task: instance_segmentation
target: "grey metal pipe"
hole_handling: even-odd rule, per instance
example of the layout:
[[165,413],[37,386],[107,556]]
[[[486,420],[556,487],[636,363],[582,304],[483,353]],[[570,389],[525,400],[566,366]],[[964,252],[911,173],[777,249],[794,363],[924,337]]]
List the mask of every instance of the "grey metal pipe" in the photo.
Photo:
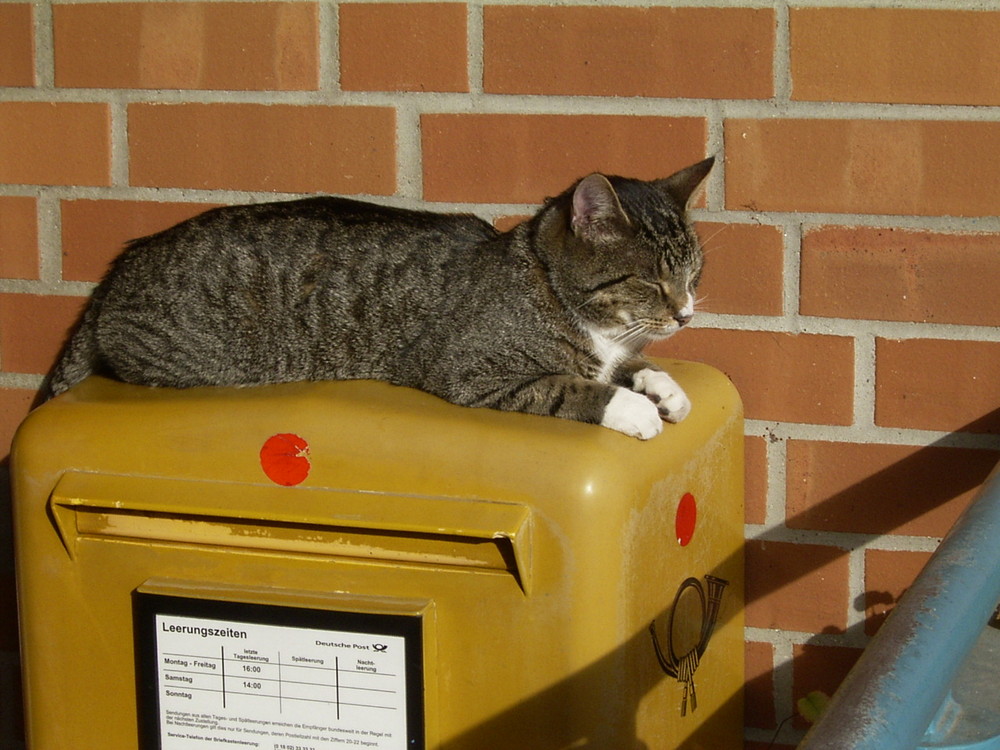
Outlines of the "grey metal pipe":
[[987,479],[973,503],[963,513],[863,653],[830,702],[826,710],[799,745],[799,750],[912,750],[918,746],[966,655],[971,649],[1000,599],[1000,464]]

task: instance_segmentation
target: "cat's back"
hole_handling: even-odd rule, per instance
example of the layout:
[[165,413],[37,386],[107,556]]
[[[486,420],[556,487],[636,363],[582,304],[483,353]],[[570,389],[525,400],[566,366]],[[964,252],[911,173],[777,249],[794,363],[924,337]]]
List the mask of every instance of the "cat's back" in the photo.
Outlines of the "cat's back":
[[474,244],[492,239],[497,233],[490,224],[472,215],[436,213],[399,208],[332,196],[322,196],[281,202],[228,206],[211,209],[164,231],[132,241],[123,255],[125,263],[161,252],[174,265],[187,254],[204,253],[214,255],[233,253],[262,258],[271,255],[283,256],[321,252],[407,252],[420,246],[447,247]]
[[395,353],[409,348],[441,319],[454,290],[467,290],[484,255],[480,250],[499,234],[490,225],[475,216],[414,211],[334,197],[316,197],[292,201],[214,208],[160,233],[131,242],[94,295],[92,318],[101,355],[119,378],[153,385],[248,384],[294,380],[376,377],[394,382],[410,381],[390,364]]
[[343,297],[341,290],[370,288],[387,275],[408,277],[415,286],[444,284],[443,269],[477,256],[476,248],[498,236],[490,224],[472,215],[448,214],[404,209],[333,196],[322,196],[288,201],[213,208],[161,232],[132,241],[112,265],[98,293],[105,313],[118,306],[129,310],[211,304],[243,306],[241,299],[272,299],[291,306],[308,290],[318,289]]
[[420,234],[456,234],[464,239],[482,240],[497,235],[490,224],[471,214],[445,213],[402,208],[335,196],[318,196],[287,201],[223,207],[208,211],[192,220],[197,223],[234,226],[253,224],[272,227],[276,230],[286,229],[290,226],[310,227],[316,230],[339,231],[352,234],[371,233],[376,236],[395,236],[402,232]]

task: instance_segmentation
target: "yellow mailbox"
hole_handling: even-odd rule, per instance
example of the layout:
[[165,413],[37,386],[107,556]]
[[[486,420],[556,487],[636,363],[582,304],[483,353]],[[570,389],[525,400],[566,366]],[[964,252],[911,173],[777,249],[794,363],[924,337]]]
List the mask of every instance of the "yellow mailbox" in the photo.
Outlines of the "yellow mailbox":
[[31,414],[17,434],[13,452],[14,515],[29,750],[100,748],[327,750],[344,748],[474,750],[742,748],[742,407],[725,376],[702,364],[665,363],[695,404],[690,417],[647,443],[598,427],[561,420],[453,406],[424,393],[373,382],[306,383],[249,389],[152,390],[94,377]]

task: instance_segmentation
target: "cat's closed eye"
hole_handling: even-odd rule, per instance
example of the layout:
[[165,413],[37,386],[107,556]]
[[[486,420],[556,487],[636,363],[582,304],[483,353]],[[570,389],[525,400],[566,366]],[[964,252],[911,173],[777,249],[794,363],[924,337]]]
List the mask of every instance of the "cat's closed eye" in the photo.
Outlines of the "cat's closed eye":
[[633,274],[625,274],[608,280],[602,281],[586,291],[592,293],[597,293],[630,282],[637,277]]

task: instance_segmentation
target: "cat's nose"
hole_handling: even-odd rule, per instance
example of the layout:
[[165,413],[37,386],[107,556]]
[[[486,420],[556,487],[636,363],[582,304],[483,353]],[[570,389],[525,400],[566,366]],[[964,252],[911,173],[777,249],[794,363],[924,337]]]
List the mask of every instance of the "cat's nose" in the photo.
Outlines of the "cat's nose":
[[678,314],[673,317],[677,323],[679,327],[683,327],[687,325],[692,319],[694,315],[683,313]]

